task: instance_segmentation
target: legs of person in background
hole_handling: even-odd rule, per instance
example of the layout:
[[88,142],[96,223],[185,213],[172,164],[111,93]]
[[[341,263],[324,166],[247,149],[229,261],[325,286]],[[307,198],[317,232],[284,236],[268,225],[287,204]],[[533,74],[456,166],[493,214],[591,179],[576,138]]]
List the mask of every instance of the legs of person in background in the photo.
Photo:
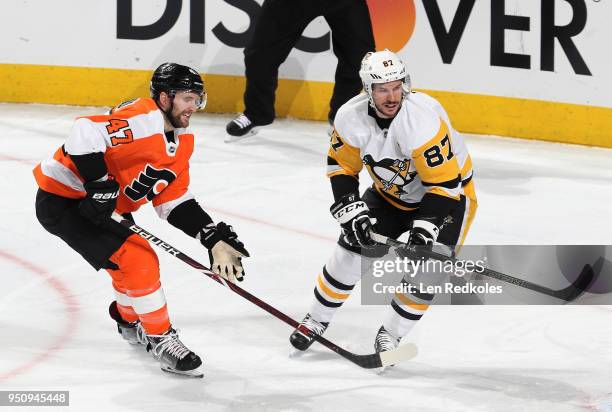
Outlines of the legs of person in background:
[[334,53],[338,59],[335,75],[335,83],[332,97],[330,103],[329,119],[332,124],[338,108],[361,91],[362,85],[359,73],[361,61],[366,53],[375,50],[375,44],[370,17],[367,5],[365,0],[340,0],[330,7],[330,11],[324,15],[332,31],[332,44]]
[[272,123],[275,117],[275,94],[278,83],[278,69],[298,42],[303,31],[313,19],[323,14],[331,29],[333,49],[338,61],[335,76],[335,83],[328,116],[329,123],[333,123],[337,109],[360,92],[362,85],[358,74],[361,60],[366,53],[376,50],[368,8],[365,0],[339,0],[333,3],[316,1],[290,1],[266,0],[263,4],[258,18],[256,22],[250,43],[244,50],[246,86],[244,97],[245,111],[226,125],[226,142],[234,142],[255,134],[259,127]]
[[289,1],[265,0],[255,24],[250,44],[244,49],[246,86],[244,96],[245,112],[229,123],[226,128],[226,142],[233,142],[256,133],[257,126],[267,125],[273,122],[275,117],[275,94],[278,83],[278,68],[285,60],[299,39],[305,28],[318,14],[318,6],[311,1]]

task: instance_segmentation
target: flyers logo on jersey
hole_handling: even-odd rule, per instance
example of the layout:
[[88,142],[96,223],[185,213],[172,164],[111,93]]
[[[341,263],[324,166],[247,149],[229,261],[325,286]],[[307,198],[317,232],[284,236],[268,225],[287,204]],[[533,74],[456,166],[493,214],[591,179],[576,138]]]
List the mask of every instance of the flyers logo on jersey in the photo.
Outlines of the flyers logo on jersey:
[[136,202],[146,197],[146,199],[150,201],[177,178],[176,174],[172,171],[168,169],[157,169],[148,164],[147,164],[144,171],[139,173],[138,179],[134,179],[131,185],[125,188],[124,192],[127,197]]
[[409,172],[410,160],[406,159],[402,160],[385,158],[376,162],[370,154],[364,156],[363,160],[371,176],[377,185],[387,192],[394,190],[392,194],[398,196],[404,193],[403,187],[409,184],[413,180],[417,173],[417,171]]

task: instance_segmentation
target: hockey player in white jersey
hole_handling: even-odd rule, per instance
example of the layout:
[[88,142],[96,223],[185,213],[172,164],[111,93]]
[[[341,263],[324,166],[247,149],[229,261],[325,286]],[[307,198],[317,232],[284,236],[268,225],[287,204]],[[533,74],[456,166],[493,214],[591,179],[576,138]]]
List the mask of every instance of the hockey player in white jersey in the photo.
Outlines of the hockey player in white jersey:
[[[475,213],[477,205],[472,174],[472,163],[462,136],[452,128],[448,115],[438,101],[423,93],[411,91],[410,78],[402,61],[392,51],[368,52],[363,59],[360,74],[365,92],[351,99],[340,108],[336,116],[328,154],[327,168],[335,201],[330,210],[340,225],[342,233],[331,257],[317,278],[312,306],[300,324],[319,335],[325,331],[334,313],[346,300],[361,276],[361,256],[372,256],[375,244],[370,235],[371,230],[389,237],[401,239],[412,245],[431,245],[438,243],[455,247],[463,243]],[[434,295],[416,292],[396,294],[378,331],[374,345],[377,352],[394,349],[426,311]],[[306,350],[314,340],[298,327],[290,337],[291,344],[298,350]],[[364,166],[375,183],[360,197],[358,177]],[[409,284],[409,278],[401,281]]]

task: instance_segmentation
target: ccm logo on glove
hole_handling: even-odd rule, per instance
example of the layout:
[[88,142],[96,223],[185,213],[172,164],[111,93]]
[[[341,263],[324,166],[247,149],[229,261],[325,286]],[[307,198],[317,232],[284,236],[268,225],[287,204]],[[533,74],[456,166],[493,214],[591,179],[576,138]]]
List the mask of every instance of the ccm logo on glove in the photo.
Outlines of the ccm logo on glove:
[[345,242],[352,246],[359,247],[370,247],[376,244],[371,238],[370,232],[377,220],[370,216],[370,212],[367,204],[360,199],[358,193],[352,193],[346,195],[333,204],[330,209],[331,214],[340,224],[342,231],[342,236]]
[[338,223],[344,223],[351,219],[354,216],[368,209],[366,205],[363,201],[357,201],[359,202],[352,203],[343,207],[336,211],[332,211],[333,216],[340,222]]

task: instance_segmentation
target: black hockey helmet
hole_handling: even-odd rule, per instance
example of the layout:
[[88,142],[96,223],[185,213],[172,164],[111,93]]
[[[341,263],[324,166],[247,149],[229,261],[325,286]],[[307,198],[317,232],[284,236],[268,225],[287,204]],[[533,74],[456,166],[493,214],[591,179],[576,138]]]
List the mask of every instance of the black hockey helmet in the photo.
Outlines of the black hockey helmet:
[[195,70],[189,67],[175,63],[164,63],[157,68],[153,74],[150,85],[150,92],[153,99],[158,100],[161,92],[166,92],[170,97],[174,97],[177,91],[189,91],[200,95],[201,99],[198,108],[201,109],[205,106],[206,100],[206,95],[203,81],[199,73]]

